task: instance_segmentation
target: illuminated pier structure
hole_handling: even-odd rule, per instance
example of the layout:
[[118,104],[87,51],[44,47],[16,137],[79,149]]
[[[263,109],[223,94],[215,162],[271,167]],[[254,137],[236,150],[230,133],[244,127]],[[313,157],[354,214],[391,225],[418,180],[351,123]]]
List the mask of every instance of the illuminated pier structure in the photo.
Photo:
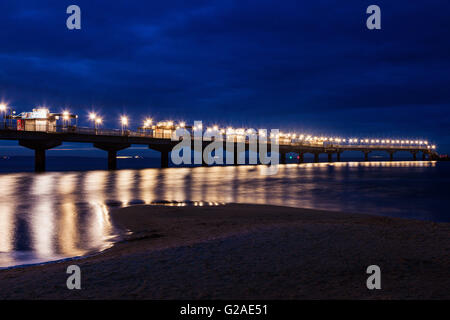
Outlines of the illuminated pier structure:
[[[267,131],[238,128],[220,128],[216,126],[205,128],[198,126],[187,126],[184,122],[164,121],[153,124],[152,119],[146,119],[141,127],[134,131],[128,129],[128,118],[124,116],[120,117],[121,129],[112,130],[100,128],[103,119],[92,113],[88,116],[93,124],[92,128],[77,127],[77,121],[78,117],[66,111],[58,114],[51,113],[45,108],[35,108],[32,112],[17,114],[11,112],[8,116],[5,111],[3,124],[0,128],[0,139],[7,140],[17,140],[19,145],[35,150],[35,172],[45,171],[45,154],[46,150],[56,147],[65,142],[90,143],[96,148],[106,151],[108,155],[108,169],[113,170],[117,168],[117,152],[133,145],[144,145],[161,153],[161,168],[169,167],[169,154],[173,148],[179,141],[172,140],[173,133],[180,128],[186,129],[193,137],[195,132],[216,132],[222,134],[233,141],[233,150],[225,150],[233,153],[234,164],[238,164],[239,143],[245,145],[245,151],[249,151],[250,141],[250,136],[256,137],[257,141],[262,139],[267,140],[267,150],[271,151],[271,139],[275,136],[265,137]],[[304,134],[279,132],[275,138],[278,138],[280,163],[286,163],[286,154],[295,153],[300,164],[304,161],[304,155],[309,153],[314,155],[314,162],[319,162],[319,154],[327,154],[329,162],[341,160],[341,154],[346,151],[359,151],[364,155],[363,159],[368,162],[370,152],[381,151],[388,153],[392,162],[395,152],[404,151],[411,153],[413,160],[417,160],[420,154],[423,161],[437,157],[436,146],[423,139],[361,138],[348,138],[315,136]],[[211,143],[212,139],[201,139],[202,150]],[[6,110],[5,105],[0,104],[0,112]],[[191,149],[192,151],[195,139],[191,139]]]

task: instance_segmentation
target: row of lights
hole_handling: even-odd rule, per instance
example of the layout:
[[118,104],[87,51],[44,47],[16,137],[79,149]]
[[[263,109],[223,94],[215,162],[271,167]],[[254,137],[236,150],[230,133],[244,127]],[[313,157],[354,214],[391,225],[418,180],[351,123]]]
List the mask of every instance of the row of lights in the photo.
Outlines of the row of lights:
[[[94,112],[90,112],[92,113],[89,113],[89,120],[93,121],[94,123],[98,125],[102,123],[103,121],[103,119]],[[121,116],[120,118],[120,122],[123,128],[127,127],[129,123],[129,120],[127,116]],[[144,122],[144,128],[150,128],[152,124],[152,120],[151,118],[147,118]]]
[[[399,140],[391,139],[393,140],[387,139],[359,139],[355,138],[351,139],[335,138],[328,138],[307,136],[306,138],[301,134],[298,138],[301,140],[314,141],[325,142],[329,141],[330,142],[347,143],[345,142],[352,143],[365,143],[376,144],[380,143],[385,144],[416,144],[423,145],[421,144],[427,145],[429,141],[415,140]],[[292,137],[294,140],[296,137],[295,133],[294,135],[287,135],[288,138]]]
[[[353,138],[349,139],[330,137],[319,137],[300,134],[300,135],[288,133],[288,134],[280,132],[278,135],[271,134],[271,137],[286,138],[303,141],[320,142],[326,142],[347,143],[354,144],[359,143],[368,144],[366,143],[375,144],[393,144],[426,145],[428,146],[428,141],[416,140],[377,139],[363,139]],[[237,128],[237,129],[230,127],[221,129],[216,125],[207,128],[206,132],[219,132],[223,134],[235,135],[256,134],[255,130],[251,129]],[[171,128],[175,127],[175,123],[172,121],[167,121],[163,122],[159,122],[157,125],[162,127]],[[148,118],[144,120],[144,128],[151,128],[153,123],[153,119]],[[123,127],[128,125],[128,119],[125,115],[120,118]],[[202,124],[199,124],[192,127],[193,132],[194,131],[204,130]],[[101,118],[96,117],[95,113],[90,113],[90,119],[101,122]],[[266,136],[266,130],[261,129],[257,132],[261,136]],[[179,122],[176,128],[183,128],[186,126],[185,122]],[[435,145],[428,147],[435,149]]]

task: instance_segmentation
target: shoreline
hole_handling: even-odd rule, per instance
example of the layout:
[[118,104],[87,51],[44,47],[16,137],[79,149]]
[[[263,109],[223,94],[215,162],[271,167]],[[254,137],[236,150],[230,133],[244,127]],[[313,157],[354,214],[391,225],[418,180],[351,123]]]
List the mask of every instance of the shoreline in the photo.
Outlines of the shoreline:
[[[135,238],[147,237],[138,231],[138,235],[133,235],[131,230],[124,230],[124,226],[120,227],[114,225],[118,233],[115,237],[119,240],[112,241],[110,246],[101,250],[94,250],[87,252],[83,255],[66,257],[45,261],[33,263],[28,263],[4,267],[0,267],[0,271],[18,268],[24,268],[40,266],[44,266],[48,264],[60,263],[85,259],[100,255],[107,251],[112,249],[117,244],[129,241],[140,240]],[[265,206],[297,209],[301,210],[320,211],[337,214],[349,214],[338,210],[318,209],[305,207],[301,208],[290,206],[269,205],[263,204],[228,203],[220,203],[213,206],[236,205]],[[384,217],[409,221],[420,221],[436,223],[449,223],[445,221],[434,221],[425,219],[398,217],[393,217],[385,215],[378,215],[359,213],[350,213],[353,215],[362,215],[376,217]],[[122,210],[126,208],[135,207],[176,207],[176,205],[170,206],[165,204],[153,203],[151,204],[135,204],[124,207],[116,208],[111,208],[110,214],[118,210]],[[130,232],[130,236],[126,234]]]
[[[116,227],[133,231],[110,248],[93,255],[71,258],[35,265],[0,270],[0,287],[9,289],[0,291],[0,299],[223,299],[438,299],[450,297],[450,282],[448,278],[450,245],[448,237],[450,224],[388,217],[261,205],[226,204],[218,206],[182,207],[137,205],[111,211],[111,217]],[[365,286],[366,266],[379,263],[383,274],[383,290],[370,291]],[[65,285],[67,277],[66,268],[75,261],[82,271],[82,290],[68,290]],[[192,279],[200,281],[202,285],[194,283]],[[400,287],[392,286],[397,282]],[[250,279],[247,285],[244,279]]]

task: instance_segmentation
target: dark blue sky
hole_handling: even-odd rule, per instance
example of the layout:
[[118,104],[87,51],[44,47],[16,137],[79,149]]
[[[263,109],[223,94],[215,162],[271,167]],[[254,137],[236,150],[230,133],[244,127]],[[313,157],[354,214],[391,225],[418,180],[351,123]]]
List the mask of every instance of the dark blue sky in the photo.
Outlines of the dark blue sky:
[[[449,0],[409,1],[341,1],[323,0],[307,1],[184,1],[83,1],[7,0],[0,2],[0,96],[21,111],[29,111],[34,105],[45,104],[55,111],[67,108],[78,113],[84,123],[88,111],[93,109],[103,114],[107,127],[119,127],[118,116],[125,111],[136,127],[147,114],[158,119],[202,120],[211,124],[288,129],[343,136],[427,138],[437,144],[441,153],[450,152],[450,18],[450,4]],[[80,5],[82,12],[82,31],[69,31],[66,27],[66,7],[72,4]],[[366,27],[366,7],[372,4],[380,5],[382,12],[382,30],[369,31]],[[8,148],[3,147],[0,153],[7,153]]]

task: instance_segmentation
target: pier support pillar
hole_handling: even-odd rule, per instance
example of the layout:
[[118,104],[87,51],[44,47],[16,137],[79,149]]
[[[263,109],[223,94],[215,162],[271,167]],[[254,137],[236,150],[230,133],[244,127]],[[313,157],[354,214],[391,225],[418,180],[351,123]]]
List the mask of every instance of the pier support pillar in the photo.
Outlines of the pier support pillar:
[[237,143],[234,143],[233,152],[233,165],[238,165],[239,155],[238,149],[237,147]]
[[298,163],[300,164],[304,162],[304,153],[299,153],[298,158]]
[[389,152],[390,157],[390,161],[393,161],[394,159],[394,152]]
[[35,150],[35,172],[44,172],[46,168],[46,150],[59,146],[61,143],[60,141],[44,140],[19,140],[19,145],[23,146],[27,148]]
[[113,150],[108,150],[108,170],[116,170],[117,168],[117,151]]
[[426,155],[427,155],[424,151],[422,154],[422,161],[426,161]]
[[117,152],[123,149],[130,147],[130,144],[126,144],[106,143],[94,143],[94,147],[108,152],[108,170],[116,170],[117,168]]
[[286,164],[286,154],[285,152],[281,152],[280,150],[279,157],[280,157],[279,162],[281,164]]
[[319,162],[319,153],[314,153],[314,162],[317,163]]
[[337,162],[340,162],[341,160],[341,153],[343,152],[337,152]]
[[435,152],[429,152],[428,154],[428,158],[430,161],[434,161],[439,160],[439,154]]
[[148,148],[157,151],[159,151],[161,155],[161,168],[168,168],[169,164],[169,153],[171,150],[171,148],[167,146],[162,146],[158,144],[154,144],[156,145],[149,145]]
[[332,152],[328,152],[328,162],[333,162],[333,157],[332,159],[333,153]]
[[411,152],[413,157],[413,161],[417,161],[417,152]]
[[364,151],[364,161],[369,161],[369,155],[370,151]]
[[160,150],[161,156],[161,168],[168,168],[169,166],[169,151],[167,150],[162,150],[161,152]]
[[45,172],[46,168],[46,149],[34,149],[35,153],[35,172]]

